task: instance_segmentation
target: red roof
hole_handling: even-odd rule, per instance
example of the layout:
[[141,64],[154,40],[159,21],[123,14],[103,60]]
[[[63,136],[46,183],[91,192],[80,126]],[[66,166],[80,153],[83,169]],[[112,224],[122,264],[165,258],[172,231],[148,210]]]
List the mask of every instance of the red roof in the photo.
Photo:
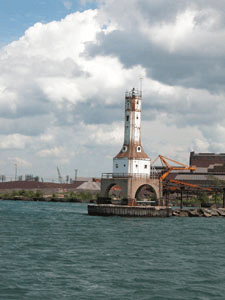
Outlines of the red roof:
[[[127,150],[125,153],[121,148],[121,151],[113,158],[120,158],[137,159],[149,159],[148,155],[144,152],[143,147],[138,144],[129,144],[131,145],[127,145]],[[139,152],[137,151],[137,147],[139,146],[141,147],[141,151]]]

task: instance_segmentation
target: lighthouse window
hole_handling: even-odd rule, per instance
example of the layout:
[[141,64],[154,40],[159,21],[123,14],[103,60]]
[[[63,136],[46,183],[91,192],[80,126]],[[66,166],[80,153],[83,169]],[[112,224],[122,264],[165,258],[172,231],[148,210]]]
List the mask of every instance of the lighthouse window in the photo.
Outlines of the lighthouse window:
[[136,169],[138,166],[139,165],[136,165]]
[[123,146],[122,151],[125,152],[127,151],[127,147],[125,146]]
[[125,163],[124,166],[125,167],[126,167]]
[[145,165],[144,168],[147,169],[147,165]]
[[138,119],[138,117],[135,118]]
[[137,152],[141,152],[141,147],[139,145],[137,148]]
[[129,121],[129,116],[126,116],[126,120]]
[[116,164],[116,168],[118,168],[118,164]]

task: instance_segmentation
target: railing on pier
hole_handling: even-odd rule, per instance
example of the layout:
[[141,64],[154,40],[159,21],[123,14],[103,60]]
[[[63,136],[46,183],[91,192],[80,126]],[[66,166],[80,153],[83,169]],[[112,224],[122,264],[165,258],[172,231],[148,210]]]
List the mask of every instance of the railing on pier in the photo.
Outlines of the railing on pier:
[[153,179],[157,179],[159,178],[158,174],[152,173],[153,174],[137,173],[102,173],[102,174],[101,178],[104,179],[121,178],[129,178],[133,177],[138,178]]

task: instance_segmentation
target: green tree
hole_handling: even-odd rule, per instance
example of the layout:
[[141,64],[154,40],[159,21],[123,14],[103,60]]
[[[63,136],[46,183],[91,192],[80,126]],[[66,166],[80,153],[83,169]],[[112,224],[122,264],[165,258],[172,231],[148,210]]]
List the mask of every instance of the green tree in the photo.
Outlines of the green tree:
[[213,175],[209,175],[208,177],[211,182],[211,186],[214,192],[213,197],[215,204],[217,204],[217,202],[221,202],[222,200],[223,190],[225,186],[225,181],[217,178],[217,177]]
[[12,198],[16,196],[18,196],[18,192],[16,190],[12,190],[12,193],[11,191],[10,195]]
[[10,193],[5,192],[7,193],[2,193],[1,196],[2,198],[6,200],[6,199],[10,199]]
[[33,191],[29,190],[27,191],[25,196],[30,199],[34,199],[36,197],[36,193]]
[[53,193],[52,195],[52,199],[56,199],[57,197],[56,193]]
[[35,198],[40,199],[44,198],[43,197],[43,192],[41,190],[37,190],[35,194]]

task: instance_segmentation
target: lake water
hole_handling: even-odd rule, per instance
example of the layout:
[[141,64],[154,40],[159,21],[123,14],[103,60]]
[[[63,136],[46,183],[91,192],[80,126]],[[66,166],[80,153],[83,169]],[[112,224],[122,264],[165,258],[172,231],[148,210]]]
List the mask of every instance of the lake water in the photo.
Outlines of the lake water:
[[167,300],[184,299],[190,300],[197,299],[208,300],[225,299],[225,218],[178,218],[174,217],[164,219],[150,218],[146,219],[115,217],[96,217],[87,215],[87,204],[73,203],[57,203],[0,201],[0,300],[23,300],[90,299],[156,300],[163,299]]

